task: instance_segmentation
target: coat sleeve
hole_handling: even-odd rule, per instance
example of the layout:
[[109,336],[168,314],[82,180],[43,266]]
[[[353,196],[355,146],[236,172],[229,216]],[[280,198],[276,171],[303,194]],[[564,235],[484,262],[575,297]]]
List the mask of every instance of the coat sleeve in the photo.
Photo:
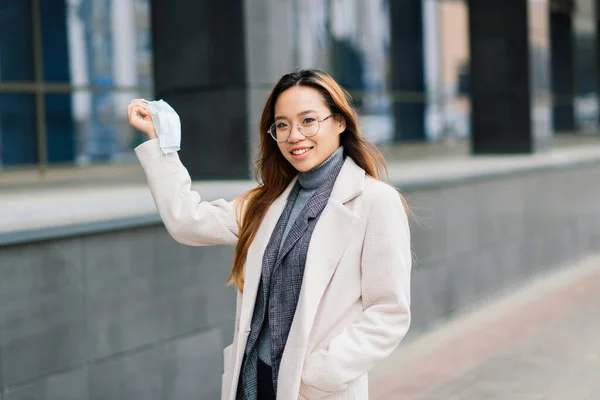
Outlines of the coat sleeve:
[[157,139],[151,139],[136,147],[135,152],[143,168],[152,195],[160,216],[167,230],[174,239],[183,244],[197,246],[204,246],[221,244],[236,245],[238,237],[238,220],[236,216],[236,201],[217,200],[212,202],[203,201],[198,193],[191,190],[191,179],[187,170],[181,162],[176,152],[165,155],[161,150]]
[[410,275],[412,258],[408,220],[399,193],[391,187],[380,183],[382,190],[377,190],[377,196],[372,197],[367,223],[361,258],[361,293],[364,311],[357,322],[347,327],[323,349],[309,355],[305,362],[302,380],[305,385],[307,393],[302,393],[306,398],[317,399],[337,391],[345,389],[348,383],[368,372],[378,362],[391,354],[408,331],[411,319],[410,308]]

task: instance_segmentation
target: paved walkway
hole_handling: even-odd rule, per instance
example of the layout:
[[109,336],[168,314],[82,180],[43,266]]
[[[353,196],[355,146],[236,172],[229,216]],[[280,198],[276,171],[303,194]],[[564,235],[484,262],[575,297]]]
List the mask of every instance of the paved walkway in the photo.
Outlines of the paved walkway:
[[514,399],[548,399],[557,400],[600,399],[600,256],[595,256],[565,269],[542,277],[520,289],[513,291],[468,315],[464,315],[413,341],[402,345],[390,359],[376,369],[371,376],[370,395],[371,400],[399,399],[445,400]]

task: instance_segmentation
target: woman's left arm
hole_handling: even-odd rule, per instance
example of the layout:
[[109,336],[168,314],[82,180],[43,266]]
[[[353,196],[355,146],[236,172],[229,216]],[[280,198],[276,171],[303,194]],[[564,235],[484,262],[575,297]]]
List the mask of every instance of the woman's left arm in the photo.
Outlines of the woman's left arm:
[[390,355],[400,342],[408,330],[410,323],[410,275],[412,258],[408,220],[399,194],[392,186],[378,186],[377,195],[372,198],[361,258],[363,313],[357,322],[347,327],[337,336],[332,339],[327,347],[309,355],[306,360],[302,379],[305,384],[316,389],[311,398],[344,389],[348,383],[356,379],[367,372],[379,361]]

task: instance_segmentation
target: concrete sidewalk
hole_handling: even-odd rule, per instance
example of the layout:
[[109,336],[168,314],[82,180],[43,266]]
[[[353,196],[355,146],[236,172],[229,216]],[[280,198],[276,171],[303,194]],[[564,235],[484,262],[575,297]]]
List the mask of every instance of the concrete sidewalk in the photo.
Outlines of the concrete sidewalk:
[[600,254],[559,271],[543,276],[519,289],[513,291],[467,315],[462,316],[411,342],[403,344],[395,353],[372,373],[370,379],[370,400],[394,399],[403,400],[414,399],[433,400],[466,399],[470,400],[489,399],[554,399],[559,400],[600,399]]

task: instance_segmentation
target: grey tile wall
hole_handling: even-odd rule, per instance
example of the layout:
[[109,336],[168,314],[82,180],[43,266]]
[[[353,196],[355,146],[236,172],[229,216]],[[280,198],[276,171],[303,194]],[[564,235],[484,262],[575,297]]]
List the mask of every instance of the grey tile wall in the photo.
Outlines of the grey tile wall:
[[450,271],[444,263],[440,265],[423,268],[418,267],[413,270],[413,275],[411,289],[411,303],[412,315],[411,330],[418,331],[424,331],[432,321],[440,320],[452,312],[453,296],[452,287],[450,284]]
[[110,400],[133,399],[156,400],[162,400],[164,347],[160,346],[153,346],[142,350],[118,356],[94,364],[89,367],[90,385],[90,400]]
[[70,239],[0,248],[0,382],[5,399],[78,399],[211,399],[219,391],[222,366],[222,349],[232,341],[235,308],[235,289],[225,287],[233,252],[232,248],[221,246],[205,248],[183,246],[172,240],[161,225]]
[[436,190],[416,192],[406,194],[406,199],[409,205],[412,216],[410,220],[412,248],[414,255],[414,262],[416,267],[429,264],[434,265],[438,264],[446,258],[445,251],[446,247],[447,237],[445,233],[446,229],[446,223],[442,213],[445,209],[444,197]]
[[87,293],[86,305],[88,337],[88,350],[92,359],[102,358],[117,353],[155,342],[160,338],[159,325],[161,318],[157,318],[162,295],[154,290],[157,277],[155,273],[154,237],[152,228],[126,231],[93,236],[86,239],[84,243],[85,258],[84,262]]
[[[158,333],[161,339],[168,338],[178,334],[200,330],[208,327],[208,295],[205,290],[206,282],[212,279],[204,270],[205,264],[211,262],[205,255],[208,249],[203,249],[181,245],[170,238],[166,230],[155,231],[153,256],[155,261],[153,273],[155,277],[152,290],[158,300],[156,313],[162,317],[158,320]],[[224,262],[226,260],[221,260],[223,270],[227,267]]]
[[87,368],[81,367],[74,370],[56,374],[36,381],[30,384],[5,394],[0,399],[9,400],[89,400],[88,379]]
[[82,267],[83,255],[81,238],[60,241],[23,245],[0,249],[0,349],[2,377],[3,385],[12,385],[71,367],[86,360],[85,313],[83,302],[86,293],[82,282]]
[[182,400],[193,399],[216,399],[220,398],[221,378],[223,370],[223,350],[226,346],[218,329],[212,329],[202,334],[195,335],[169,344],[164,351],[162,399]]
[[444,209],[440,211],[445,220],[445,225],[446,249],[445,253],[447,258],[451,258],[463,253],[472,251],[478,247],[479,243],[477,227],[477,219],[479,216],[476,210],[477,203],[472,200],[476,200],[477,190],[477,185],[460,185],[449,189],[443,190],[442,195],[444,202]]
[[[431,303],[426,300],[439,290],[438,278],[418,270],[413,275],[413,288],[427,291],[427,295],[413,291],[413,310],[428,315],[450,315],[452,311],[464,309],[491,294],[522,283],[551,268],[578,260],[590,252],[598,251],[600,243],[600,186],[593,183],[600,172],[600,165],[590,165],[583,167],[538,172],[421,191],[408,191],[407,198],[418,219],[412,225],[413,249],[416,259],[415,268],[438,270],[438,260],[434,255],[439,253],[439,248],[445,248],[446,256],[443,261],[449,272],[448,279],[452,283],[451,296],[446,297],[451,303],[450,307],[440,301]],[[423,310],[424,304],[437,304],[439,311]],[[414,318],[420,330],[423,315]],[[438,321],[432,319],[424,323],[434,324]],[[427,216],[419,219],[419,214]]]

